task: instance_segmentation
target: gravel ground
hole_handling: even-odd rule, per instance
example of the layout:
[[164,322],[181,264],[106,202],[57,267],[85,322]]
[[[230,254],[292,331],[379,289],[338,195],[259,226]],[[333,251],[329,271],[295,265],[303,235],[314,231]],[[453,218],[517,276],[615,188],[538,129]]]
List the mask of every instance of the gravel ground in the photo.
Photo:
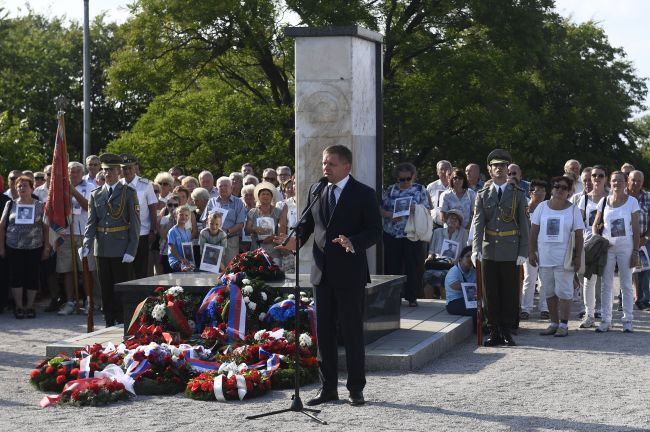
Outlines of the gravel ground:
[[[530,321],[524,321],[516,339],[519,345],[511,348],[476,348],[474,340],[469,339],[455,349],[418,371],[406,374],[389,372],[369,373],[365,394],[367,402],[364,407],[352,407],[342,402],[324,405],[320,417],[328,421],[330,430],[499,431],[650,431],[649,353],[650,339],[650,312],[635,311],[635,333],[623,335],[620,323],[610,333],[598,334],[591,330],[577,330],[578,320],[571,321],[569,338],[540,337],[537,332],[546,326],[535,312]],[[40,313],[36,320],[16,320],[7,312],[0,316],[0,430],[34,431],[91,428],[96,429],[166,431],[191,427],[222,428],[226,430],[308,430],[322,427],[301,414],[287,413],[259,420],[245,420],[245,416],[289,407],[292,391],[274,391],[263,397],[249,401],[222,403],[193,401],[180,395],[168,397],[139,397],[132,401],[98,408],[53,407],[42,409],[37,405],[43,395],[28,384],[28,375],[33,366],[44,357],[45,344],[77,335],[85,330],[85,317]],[[318,386],[312,385],[302,389],[303,402],[313,395]],[[341,397],[347,396],[342,378],[339,389]]]

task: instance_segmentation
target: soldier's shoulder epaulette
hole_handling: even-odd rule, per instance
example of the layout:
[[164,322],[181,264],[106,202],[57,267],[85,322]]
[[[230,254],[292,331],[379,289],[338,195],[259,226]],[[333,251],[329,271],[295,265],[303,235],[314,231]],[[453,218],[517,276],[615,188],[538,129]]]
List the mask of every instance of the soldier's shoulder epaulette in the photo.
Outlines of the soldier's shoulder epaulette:
[[131,191],[135,193],[137,193],[136,189],[132,186],[130,184],[126,184],[124,185],[126,189]]
[[97,186],[97,187],[91,190],[91,194],[92,193],[101,189],[103,187],[101,186]]
[[138,181],[142,183],[147,184],[151,183],[151,181],[145,178],[141,177],[140,178],[139,176]]
[[478,189],[480,190],[476,193],[481,193],[486,191],[490,188],[491,184],[486,184],[482,187],[484,188]]

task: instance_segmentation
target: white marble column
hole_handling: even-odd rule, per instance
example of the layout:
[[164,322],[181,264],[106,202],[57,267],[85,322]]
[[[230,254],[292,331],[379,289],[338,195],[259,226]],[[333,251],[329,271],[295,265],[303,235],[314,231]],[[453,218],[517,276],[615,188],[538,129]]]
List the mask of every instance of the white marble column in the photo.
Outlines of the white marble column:
[[[352,175],[358,180],[380,191],[382,182],[382,110],[381,106],[382,90],[382,35],[357,26],[343,27],[311,28],[294,27],[287,29],[286,35],[295,38],[295,61],[296,97],[295,108],[296,170],[298,185],[298,207],[302,210],[309,186],[322,177],[322,152],[327,146],[338,144],[348,146],[353,153]],[[310,241],[301,254],[300,273],[309,273],[312,259]],[[371,274],[377,272],[376,247],[368,251]]]

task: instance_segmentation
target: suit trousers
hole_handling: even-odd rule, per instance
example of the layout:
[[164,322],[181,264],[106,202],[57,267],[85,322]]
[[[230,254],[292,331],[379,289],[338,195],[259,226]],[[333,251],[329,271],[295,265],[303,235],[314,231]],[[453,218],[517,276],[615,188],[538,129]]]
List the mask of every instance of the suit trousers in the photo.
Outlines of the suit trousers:
[[150,250],[149,235],[142,235],[139,237],[138,246],[135,258],[133,262],[133,267],[135,275],[135,279],[145,278],[149,276],[149,252]]
[[337,389],[338,379],[338,361],[337,322],[340,323],[342,336],[346,352],[346,363],[348,375],[347,386],[348,391],[362,391],[366,385],[365,370],[365,347],[363,335],[363,329],[365,290],[364,285],[356,286],[346,285],[345,276],[341,275],[341,280],[337,281],[322,280],[320,284],[315,287],[316,318],[319,362],[319,372],[322,388],[326,391],[333,391]]
[[115,325],[115,323],[122,323],[127,320],[131,317],[124,317],[123,312],[121,297],[115,290],[115,284],[132,280],[135,278],[132,263],[122,263],[122,257],[97,257],[97,265],[102,293],[102,305],[107,326]]
[[519,271],[515,261],[504,261],[482,260],[482,277],[484,297],[486,302],[486,314],[488,327],[502,327],[510,329],[517,324],[519,307],[518,303],[519,297],[518,293],[519,287]]

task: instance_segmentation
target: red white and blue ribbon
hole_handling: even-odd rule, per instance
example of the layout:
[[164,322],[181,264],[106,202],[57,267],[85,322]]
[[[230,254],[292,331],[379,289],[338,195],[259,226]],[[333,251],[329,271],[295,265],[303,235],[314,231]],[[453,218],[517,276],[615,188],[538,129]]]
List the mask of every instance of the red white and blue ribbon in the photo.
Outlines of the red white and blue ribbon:
[[90,364],[92,357],[89,355],[87,355],[81,359],[79,368],[78,379],[89,378],[90,378]]
[[221,365],[220,363],[216,362],[212,362],[195,358],[187,358],[187,360],[193,370],[199,373],[209,371],[218,371]]
[[229,312],[227,332],[228,336],[228,340],[232,342],[236,338],[243,339],[245,336],[246,314],[246,307],[243,300],[241,289],[231,282],[230,287],[230,297]]

